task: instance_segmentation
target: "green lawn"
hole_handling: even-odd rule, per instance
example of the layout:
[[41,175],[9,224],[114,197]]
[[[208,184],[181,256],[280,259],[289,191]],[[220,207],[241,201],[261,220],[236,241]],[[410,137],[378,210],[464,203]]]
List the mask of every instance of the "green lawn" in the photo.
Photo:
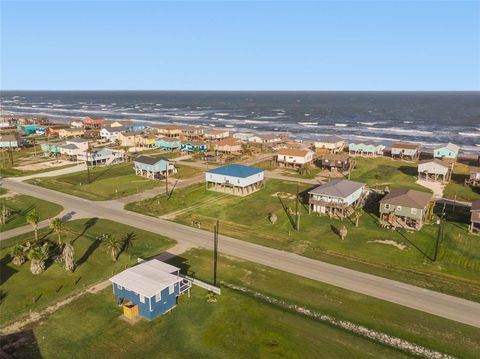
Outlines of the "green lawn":
[[454,167],[452,178],[449,184],[445,187],[444,196],[446,198],[455,199],[462,201],[472,201],[480,198],[480,188],[476,188],[465,186],[465,179],[469,178],[469,167],[466,165],[460,163],[456,163]]
[[[436,224],[427,225],[419,232],[398,231],[394,232],[381,228],[378,224],[378,218],[373,208],[363,215],[358,228],[349,220],[342,221],[313,214],[309,215],[306,207],[301,206],[301,232],[296,232],[293,227],[294,218],[289,219],[281,204],[294,210],[295,200],[286,198],[281,201],[275,194],[279,192],[294,195],[296,191],[296,183],[269,179],[262,190],[243,198],[206,190],[203,185],[196,185],[176,191],[170,199],[160,196],[140,202],[127,205],[127,209],[155,216],[181,210],[175,220],[188,226],[195,222],[200,222],[203,229],[212,230],[214,221],[220,219],[220,232],[233,237],[288,251],[355,269],[476,300],[480,300],[480,242],[477,237],[469,234],[467,228],[468,212],[445,225],[445,236],[441,244],[437,262],[432,261],[438,228]],[[348,230],[347,240],[342,241],[335,232],[344,224]],[[268,217],[269,213],[275,213],[279,219],[275,225],[270,224]],[[300,185],[300,191],[307,190],[306,185]]]
[[[14,244],[33,239],[33,232],[0,242],[1,274],[1,288],[2,294],[0,323],[6,323],[33,310],[37,310],[72,293],[92,284],[109,278],[112,274],[120,271],[136,262],[137,257],[148,257],[162,252],[173,244],[173,241],[155,234],[107,220],[95,219],[84,219],[67,222],[63,235],[63,241],[72,241],[75,249],[75,260],[78,266],[74,273],[67,272],[60,264],[52,263],[45,272],[37,276],[30,273],[30,263],[28,262],[19,267],[15,266],[11,261],[10,253]],[[129,252],[120,255],[115,263],[94,238],[105,233],[120,236],[124,236],[129,233],[134,233],[136,237],[133,246]],[[49,241],[57,242],[56,234],[47,229],[39,230],[39,238],[45,236]]]
[[[88,183],[88,171],[82,171],[55,177],[34,178],[26,181],[26,182],[50,189],[60,191],[69,194],[91,200],[108,200],[120,198],[148,190],[158,186],[164,186],[164,180],[153,180],[135,175],[133,167],[133,163],[123,163],[115,165],[102,167],[97,167],[90,170],[91,183]],[[178,173],[172,177],[184,179],[191,177],[201,172],[200,170],[184,166],[178,165]]]
[[322,171],[318,166],[312,165],[309,169],[308,173],[303,174],[299,174],[297,170],[289,168],[281,168],[277,167],[273,164],[271,160],[267,160],[258,163],[253,166],[271,171],[276,170],[282,175],[300,178],[307,179],[312,179],[316,178],[318,174]]
[[392,159],[387,157],[369,158],[355,157],[354,160],[357,164],[351,174],[351,180],[357,181],[365,183],[370,187],[384,189],[386,185],[390,188],[403,188],[401,187],[416,189],[424,192],[429,190],[424,187],[415,183],[417,174],[417,163]]
[[24,195],[11,193],[11,192],[1,194],[5,196],[0,198],[0,211],[3,210],[4,205],[11,213],[6,224],[4,225],[0,225],[0,231],[2,232],[28,224],[26,220],[27,213],[35,209],[39,215],[41,220],[43,220],[54,217],[62,211],[63,207],[59,205],[36,198]]
[[[168,314],[149,322],[144,320],[133,325],[119,319],[121,311],[115,304],[115,299],[110,288],[96,294],[88,294],[54,313],[40,325],[34,326],[31,335],[36,341],[20,348],[16,353],[19,358],[30,358],[40,355],[45,359],[58,357],[58,353],[73,355],[77,358],[155,358],[161,355],[170,358],[328,358],[336,357],[371,358],[404,358],[406,354],[319,322],[254,299],[239,292],[224,288],[216,303],[207,303],[204,289],[194,287],[190,298],[182,296],[177,307]],[[465,358],[474,358],[480,349],[478,338],[480,331],[476,328],[463,325],[410,309],[243,261],[220,257],[219,274],[222,280],[249,288],[276,298],[301,305],[326,314],[406,339],[429,348]],[[182,256],[183,266],[195,271],[197,277],[204,279],[210,278],[212,254],[206,251],[192,250]]]

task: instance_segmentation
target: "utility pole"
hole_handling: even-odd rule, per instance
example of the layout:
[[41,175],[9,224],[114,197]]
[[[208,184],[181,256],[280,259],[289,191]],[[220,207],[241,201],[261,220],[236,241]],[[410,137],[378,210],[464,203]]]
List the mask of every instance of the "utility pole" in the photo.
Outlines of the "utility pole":
[[218,219],[214,225],[214,274],[213,285],[216,286],[217,286],[217,267],[218,247],[218,234],[219,226],[219,222]]
[[296,230],[299,231],[300,231],[300,216],[298,204],[299,200],[298,198],[299,194],[299,187],[297,182],[296,191],[296,199],[295,197],[296,203]]
[[167,200],[169,196],[168,189],[168,174],[169,166],[169,162],[167,159],[166,168],[165,185],[165,190],[167,198]]
[[86,151],[86,161],[87,171],[88,183],[92,183],[91,182],[90,172],[89,161],[90,145],[88,145],[88,147]]
[[444,224],[445,206],[445,202],[444,204],[439,222],[439,226],[437,234],[437,236],[435,244],[434,256],[433,261],[435,261],[437,260],[439,245],[440,238],[444,239],[443,238],[444,234]]

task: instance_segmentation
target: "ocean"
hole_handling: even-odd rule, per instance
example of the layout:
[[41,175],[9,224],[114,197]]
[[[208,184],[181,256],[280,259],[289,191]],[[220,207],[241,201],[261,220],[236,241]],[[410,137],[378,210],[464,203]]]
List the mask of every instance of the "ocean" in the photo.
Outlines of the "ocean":
[[408,141],[421,143],[428,147],[450,142],[460,145],[465,152],[472,152],[480,150],[480,92],[207,92],[161,91],[1,91],[1,111],[16,114],[40,115],[47,116],[54,121],[69,121],[89,115],[101,116],[110,120],[129,119],[141,122],[187,124],[229,128],[233,131],[288,132],[291,138],[308,141],[327,134],[338,134],[352,141],[378,141],[387,145],[395,141]]

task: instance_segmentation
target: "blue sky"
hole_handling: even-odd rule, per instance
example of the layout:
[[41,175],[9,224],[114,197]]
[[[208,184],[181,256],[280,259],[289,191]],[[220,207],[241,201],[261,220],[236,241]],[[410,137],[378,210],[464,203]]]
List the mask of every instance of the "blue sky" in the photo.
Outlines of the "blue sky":
[[1,1],[1,89],[64,89],[68,90],[109,89],[208,90],[480,90],[480,3],[476,1],[466,2],[425,1],[421,2],[177,2],[105,2],[47,2]]

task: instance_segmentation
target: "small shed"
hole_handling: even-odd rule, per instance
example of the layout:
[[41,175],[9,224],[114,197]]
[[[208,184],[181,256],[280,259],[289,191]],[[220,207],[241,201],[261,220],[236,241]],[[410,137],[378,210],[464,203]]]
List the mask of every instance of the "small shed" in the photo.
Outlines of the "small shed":
[[168,175],[173,174],[177,172],[175,166],[167,159],[159,157],[154,157],[142,155],[134,159],[134,167],[136,175],[153,179],[161,179]]
[[231,164],[210,170],[205,173],[207,189],[231,194],[241,196],[247,195],[257,191],[263,187],[264,179],[264,169],[237,164]]
[[152,320],[176,307],[177,303],[177,298],[191,288],[191,282],[181,277],[179,273],[179,268],[173,266],[155,259],[152,259],[125,270],[111,278],[113,292],[117,299],[117,304],[122,306],[124,315],[130,319],[140,316],[148,320]]

